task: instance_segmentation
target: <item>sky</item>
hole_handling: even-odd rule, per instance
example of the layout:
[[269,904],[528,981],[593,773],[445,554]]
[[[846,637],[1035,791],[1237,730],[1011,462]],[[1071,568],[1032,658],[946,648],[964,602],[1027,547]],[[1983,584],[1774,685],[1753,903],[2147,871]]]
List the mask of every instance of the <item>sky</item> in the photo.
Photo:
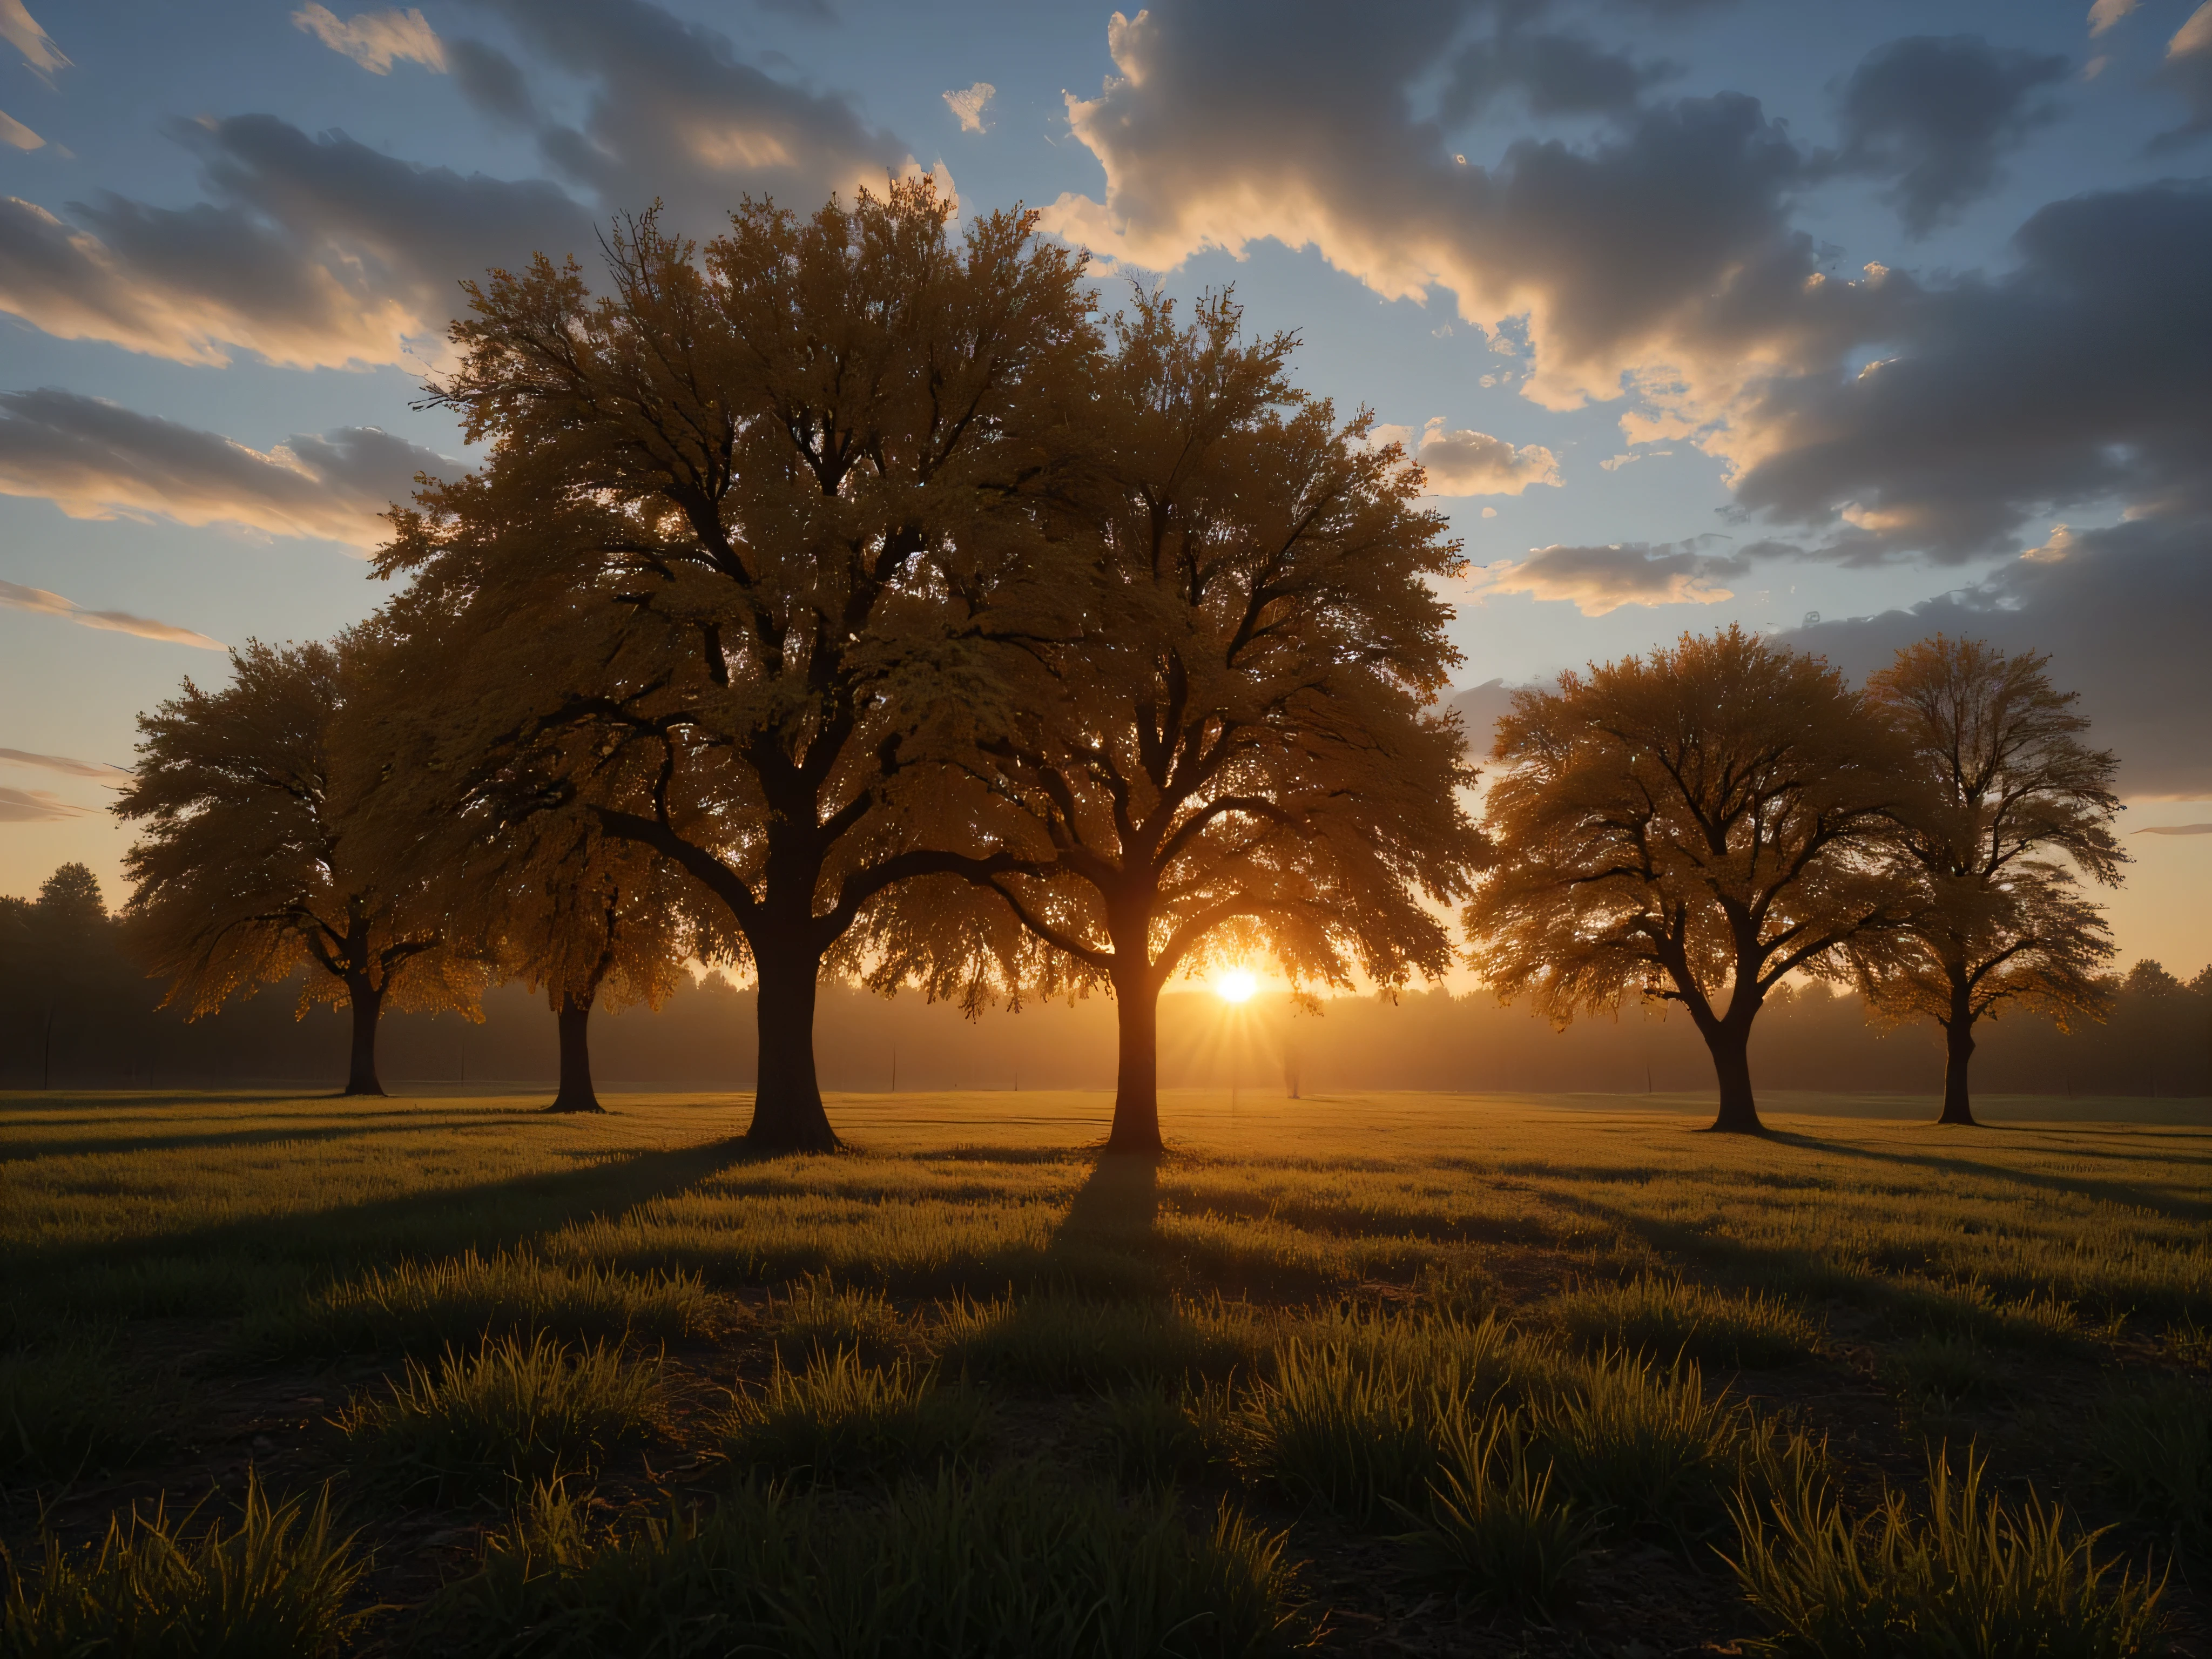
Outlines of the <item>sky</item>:
[[658,198],[676,226],[704,236],[747,194],[804,210],[894,174],[933,171],[968,210],[1029,204],[1048,234],[1090,247],[1107,306],[1133,282],[1186,298],[1232,284],[1252,329],[1299,333],[1298,378],[1346,413],[1364,406],[1419,454],[1471,562],[1449,592],[1471,711],[1506,689],[1735,621],[1820,651],[1856,677],[1937,629],[2044,652],[2120,763],[2131,872],[2109,905],[2120,952],[2193,974],[2212,949],[2212,0],[1759,4],[1749,0],[1174,0],[1128,14],[1085,3],[876,5],[856,0],[477,0],[376,10],[212,0],[0,0],[0,892],[29,892],[61,860],[84,859],[118,899],[127,831],[101,811],[143,708],[227,672],[224,645],[328,635],[385,597],[365,568],[386,503],[469,462],[451,416],[413,407],[441,367],[461,279],[541,250],[596,264],[599,229]]

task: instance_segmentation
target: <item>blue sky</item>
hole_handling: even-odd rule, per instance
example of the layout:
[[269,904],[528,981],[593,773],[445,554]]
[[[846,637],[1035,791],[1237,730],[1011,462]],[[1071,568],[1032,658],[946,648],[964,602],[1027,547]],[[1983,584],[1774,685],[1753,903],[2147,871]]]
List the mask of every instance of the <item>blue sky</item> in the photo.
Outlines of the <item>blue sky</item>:
[[[640,0],[492,0],[413,9],[0,0],[0,891],[27,891],[62,858],[85,857],[117,889],[124,831],[100,817],[101,763],[129,763],[136,712],[225,662],[209,643],[328,635],[381,597],[363,570],[378,508],[414,470],[466,464],[450,419],[413,410],[463,276],[542,246],[587,258],[593,226],[659,196],[690,230],[748,191],[802,207],[891,170],[937,169],[967,204],[1029,204],[1098,254],[1107,298],[1131,278],[1184,295],[1233,283],[1254,328],[1298,330],[1304,381],[1417,444],[1479,573],[1455,592],[1465,684],[1522,682],[1730,620],[1800,637],[1857,673],[1936,625],[2044,648],[2123,757],[2130,830],[2212,819],[2212,29],[2196,0],[1821,7],[1669,0],[1417,0],[1357,6],[1214,0],[1121,16],[1093,4],[876,6],[841,0],[654,6]],[[2212,953],[2212,835],[2130,836],[2140,863],[2113,910],[2123,948],[2191,972]]]

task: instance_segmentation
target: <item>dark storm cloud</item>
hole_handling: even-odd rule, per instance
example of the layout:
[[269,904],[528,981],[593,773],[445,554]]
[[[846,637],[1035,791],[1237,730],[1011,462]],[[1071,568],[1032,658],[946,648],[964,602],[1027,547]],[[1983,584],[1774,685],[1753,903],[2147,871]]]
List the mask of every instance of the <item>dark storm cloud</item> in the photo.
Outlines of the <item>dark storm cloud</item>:
[[1680,70],[1666,62],[1641,63],[1605,50],[1580,35],[1503,27],[1493,36],[1470,43],[1457,53],[1440,103],[1439,118],[1449,125],[1480,115],[1498,97],[1517,92],[1532,114],[1620,113],[1634,106],[1647,88]]
[[1906,550],[1958,559],[2018,544],[2013,535],[2033,515],[2113,498],[2142,514],[2172,518],[2212,510],[2212,184],[2198,180],[2078,197],[2039,210],[2014,236],[2014,269],[1930,287],[1893,273],[1884,344],[1873,362],[1771,381],[1739,417],[1763,434],[1767,453],[1738,481],[1738,502],[1777,520],[1825,525],[1840,512],[1848,528],[1837,550],[1865,559]]
[[2200,799],[2212,797],[2212,526],[2203,520],[2142,520],[2077,533],[2062,532],[2036,553],[2012,562],[1978,585],[1875,617],[1822,623],[1783,636],[1790,642],[1819,651],[1856,679],[1887,663],[1900,647],[1935,633],[1984,640],[2006,649],[2047,651],[2056,683],[2081,694],[2080,710],[2093,720],[2093,741],[2118,752],[2124,793]]
[[446,41],[447,61],[458,88],[471,104],[490,117],[518,126],[535,125],[538,117],[535,103],[522,70],[510,57],[483,42],[467,37]]
[[2058,112],[2047,91],[2067,76],[2069,65],[2065,58],[1996,47],[1979,36],[1917,36],[1889,42],[1867,55],[1841,88],[1839,114],[1842,147],[1833,163],[1838,169],[1895,179],[1886,197],[1911,235],[1923,236],[1987,191],[1996,180],[2000,155]]

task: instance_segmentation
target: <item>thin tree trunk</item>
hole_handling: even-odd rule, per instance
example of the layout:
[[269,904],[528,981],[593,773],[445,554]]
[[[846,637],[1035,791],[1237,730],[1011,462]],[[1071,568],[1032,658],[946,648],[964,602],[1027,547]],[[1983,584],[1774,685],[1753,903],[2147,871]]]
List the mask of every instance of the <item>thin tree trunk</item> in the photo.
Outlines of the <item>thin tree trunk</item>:
[[352,1018],[351,1042],[348,1079],[343,1093],[347,1096],[381,1096],[385,1094],[377,1073],[376,1046],[383,990],[371,986],[365,975],[349,975],[348,984]]
[[591,993],[580,997],[564,991],[557,1013],[559,1051],[559,1085],[556,1099],[545,1110],[550,1113],[599,1113],[605,1110],[597,1099],[592,1077],[588,1039],[588,1024],[595,998]]
[[1719,1093],[1719,1109],[1711,1129],[1723,1133],[1762,1133],[1764,1129],[1756,1109],[1748,1064],[1749,1020],[1740,1023],[1729,1018],[1719,1021],[1704,1033],[1715,1064]]
[[755,939],[754,951],[757,972],[758,1061],[754,1114],[745,1138],[754,1146],[777,1151],[829,1152],[841,1145],[827,1118],[819,1091],[812,1042],[820,955],[801,942]]
[[1943,1023],[1946,1038],[1946,1066],[1943,1103],[1939,1124],[1978,1127],[1971,1109],[1968,1079],[1969,1064],[1976,1046],[1972,1036],[1973,1012],[1965,987],[1954,987],[1950,1015]]
[[1115,980],[1118,1034],[1117,1078],[1114,1112],[1105,1151],[1157,1157],[1164,1149],[1159,1127],[1157,1077],[1157,1027],[1158,983],[1151,975],[1140,974]]

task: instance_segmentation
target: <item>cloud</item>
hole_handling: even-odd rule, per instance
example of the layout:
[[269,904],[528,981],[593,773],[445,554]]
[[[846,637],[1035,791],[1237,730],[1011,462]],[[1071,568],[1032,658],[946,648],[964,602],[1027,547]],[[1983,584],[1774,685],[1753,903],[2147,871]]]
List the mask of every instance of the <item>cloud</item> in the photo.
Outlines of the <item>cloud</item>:
[[2212,529],[2202,521],[2145,519],[2080,532],[2063,530],[1979,583],[1876,617],[1823,622],[1784,635],[1790,642],[1821,652],[1856,678],[1887,665],[1899,647],[1935,633],[1984,640],[2003,649],[2047,651],[2055,683],[2081,693],[2079,710],[2094,722],[2089,739],[2119,754],[2122,793],[2137,798],[2212,799],[2212,741],[2203,712],[2212,706],[2212,654],[2203,646],[2212,625]]
[[2160,136],[2154,143],[2153,149],[2169,149],[2212,131],[2212,0],[2205,0],[2168,40],[2159,78],[2181,95],[2190,112],[2190,118],[2182,127]]
[[942,95],[945,103],[957,118],[962,131],[980,133],[984,131],[983,112],[998,89],[990,83],[979,81],[963,90],[945,92]]
[[223,651],[228,647],[208,636],[184,628],[118,611],[89,611],[52,592],[0,580],[0,606],[57,617],[92,629],[125,633],[149,640]]
[[323,44],[376,75],[387,75],[394,61],[413,61],[441,74],[447,69],[442,44],[417,9],[358,14],[343,22],[320,3],[310,3],[291,15],[295,27],[315,34]]
[[1680,71],[1677,66],[1662,62],[1639,64],[1602,49],[1577,34],[1525,29],[1510,14],[1495,35],[1471,42],[1455,55],[1440,100],[1439,119],[1448,126],[1480,117],[1503,96],[1517,94],[1531,115],[1617,114],[1633,107],[1645,89]]
[[2212,823],[2190,824],[2148,826],[2132,832],[2137,835],[2184,836],[2212,835]]
[[2140,0],[2094,0],[2088,11],[2088,32],[2091,39],[2101,35],[2136,9]]
[[1440,496],[1466,496],[1485,495],[1519,495],[1531,484],[1559,485],[1559,479],[1555,456],[1546,447],[1532,445],[1517,448],[1505,441],[1471,429],[1447,430],[1441,416],[1429,421],[1419,440],[1418,458],[1427,476],[1428,493]]
[[1713,581],[1742,575],[1749,562],[1741,556],[1711,556],[1698,552],[1691,543],[1673,548],[1632,544],[1607,546],[1554,545],[1532,550],[1525,560],[1492,564],[1475,572],[1479,593],[1527,594],[1538,600],[1571,600],[1585,617],[1601,617],[1625,605],[1708,605],[1729,600],[1734,594]]
[[1610,472],[1616,471],[1645,459],[1656,459],[1671,456],[1674,452],[1670,449],[1656,449],[1638,453],[1620,453],[1600,462],[1601,470]]
[[2017,146],[2034,127],[2056,118],[2056,105],[2039,94],[2065,79],[2070,66],[2064,57],[1993,47],[1979,36],[1917,36],[1890,41],[1869,53],[1843,87],[1838,111],[1843,146],[1831,164],[1840,171],[1894,179],[1886,197],[1911,236],[1923,236],[1958,215],[1996,181],[1999,153]]
[[129,769],[102,763],[88,763],[65,757],[42,754],[0,747],[0,763],[38,768],[76,776],[112,781],[131,776]]
[[97,809],[83,807],[64,802],[50,792],[0,787],[0,823],[23,823],[62,821],[92,815]]
[[322,538],[367,550],[386,533],[377,515],[410,496],[416,471],[451,472],[454,462],[374,428],[346,428],[319,436],[295,436],[265,453],[206,431],[132,411],[112,403],[54,389],[0,394],[0,494],[50,500],[71,517],[100,519],[124,515],[156,515],[193,526],[228,522],[280,536]]
[[447,45],[447,64],[465,99],[482,112],[497,120],[518,126],[533,126],[538,118],[535,102],[522,70],[510,57],[482,41],[459,37]]
[[45,78],[59,68],[70,66],[71,60],[63,54],[39,23],[32,17],[21,0],[0,0],[0,37],[15,47],[27,66]]
[[1864,562],[1911,552],[1956,562],[2019,548],[2015,533],[2027,520],[2099,502],[2122,502],[2140,517],[2212,514],[2212,330],[2205,326],[2205,295],[2212,291],[2212,183],[2198,179],[2079,196],[2041,208],[2014,236],[2012,270],[1927,285],[1890,272],[1881,357],[1772,378],[1740,399],[1734,419],[1756,439],[1752,462],[1735,481],[1738,505],[1778,522],[1840,526],[1831,555]]
[[7,114],[4,111],[0,111],[0,142],[22,151],[28,152],[43,147],[46,142],[39,134]]

